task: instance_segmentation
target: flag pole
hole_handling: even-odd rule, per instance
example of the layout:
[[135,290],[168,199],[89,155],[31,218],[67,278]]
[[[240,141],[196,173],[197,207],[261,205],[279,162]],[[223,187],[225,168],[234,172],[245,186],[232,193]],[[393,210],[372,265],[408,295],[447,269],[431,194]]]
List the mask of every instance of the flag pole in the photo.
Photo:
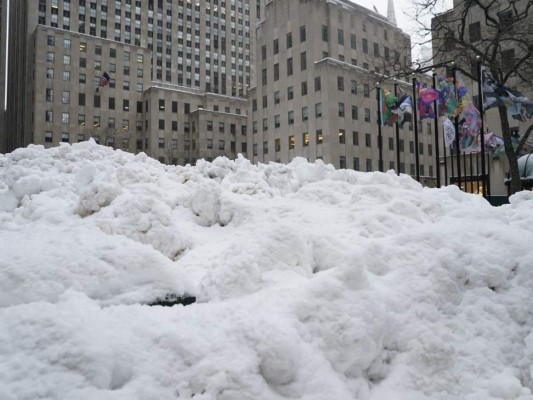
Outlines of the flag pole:
[[379,153],[378,168],[380,172],[383,172],[383,156],[382,133],[382,121],[381,98],[381,89],[378,82],[376,86],[377,91],[376,95],[378,111],[378,149]]
[[[456,113],[455,118],[455,143],[457,162],[457,183],[460,190],[461,188],[461,174],[460,145],[459,140],[460,142],[459,127],[459,117],[457,114],[457,108],[455,112]],[[457,103],[457,107],[459,107],[458,96],[457,83],[457,79],[456,75],[457,75],[456,67],[454,61],[453,64],[452,70],[454,90],[455,98]]]
[[[433,104],[434,104],[434,111],[435,115],[434,119],[435,141],[435,159],[436,163],[435,167],[437,188],[441,188],[440,171],[440,161],[439,140],[438,117],[438,104],[436,99]],[[436,74],[437,73],[433,72],[432,81],[433,85],[433,89],[437,90],[436,79]]]
[[484,135],[485,131],[484,124],[484,106],[482,78],[482,71],[481,56],[476,56],[477,60],[478,80],[479,108],[481,121],[480,138],[481,151],[480,152],[482,156],[481,162],[482,176],[482,187],[483,197],[486,198],[487,196],[486,174],[485,151],[485,144]]
[[412,81],[413,103],[413,119],[415,139],[415,154],[416,176],[416,180],[420,183],[420,178],[419,155],[419,148],[418,125],[417,107],[416,86],[416,76],[413,71],[412,77]]
[[[397,170],[397,174],[400,175],[400,145],[399,147],[400,142],[399,129],[399,123],[397,118],[395,125],[396,150]],[[396,79],[395,78],[394,89],[394,94],[397,100],[398,96],[398,83]]]

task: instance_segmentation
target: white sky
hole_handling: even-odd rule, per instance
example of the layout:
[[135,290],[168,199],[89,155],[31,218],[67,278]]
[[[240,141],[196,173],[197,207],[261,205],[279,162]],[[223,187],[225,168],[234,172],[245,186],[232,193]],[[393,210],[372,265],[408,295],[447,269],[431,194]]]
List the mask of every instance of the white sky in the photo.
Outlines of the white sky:
[[[533,399],[530,376],[533,363],[532,260],[533,192],[525,191],[511,197],[511,204],[494,208],[480,196],[463,193],[455,186],[438,189],[424,188],[407,175],[336,170],[330,165],[298,158],[287,164],[252,165],[247,159],[217,158],[212,164],[201,160],[196,167],[165,166],[147,156],[115,151],[91,141],[49,148],[31,145],[0,157],[0,399],[5,400],[63,399],[169,400],[312,400]],[[168,294],[196,296],[198,303],[186,306],[152,307],[146,305]]]

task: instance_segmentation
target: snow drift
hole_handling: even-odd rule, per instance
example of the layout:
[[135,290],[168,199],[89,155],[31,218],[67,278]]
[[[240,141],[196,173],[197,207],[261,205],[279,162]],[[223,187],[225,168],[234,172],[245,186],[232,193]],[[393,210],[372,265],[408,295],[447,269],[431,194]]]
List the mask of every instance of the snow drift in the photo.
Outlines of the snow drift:
[[[526,191],[511,197],[511,205],[495,208],[479,197],[463,193],[456,188],[426,189],[406,175],[335,170],[332,166],[298,158],[289,164],[253,165],[242,157],[234,161],[223,158],[186,167],[162,165],[143,154],[135,155],[100,146],[93,141],[47,149],[35,145],[0,156],[0,399],[159,399],[275,400],[279,399],[466,400],[509,399],[533,400],[533,319],[531,303],[533,296],[533,195]],[[161,307],[149,305],[168,296],[196,296],[197,302],[188,306]]]

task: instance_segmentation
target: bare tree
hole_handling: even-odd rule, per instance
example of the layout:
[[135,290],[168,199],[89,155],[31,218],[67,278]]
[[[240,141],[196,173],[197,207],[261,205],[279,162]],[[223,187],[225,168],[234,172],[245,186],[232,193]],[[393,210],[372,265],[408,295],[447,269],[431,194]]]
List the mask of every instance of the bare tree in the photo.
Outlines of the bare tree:
[[[518,89],[526,87],[530,88],[533,77],[533,0],[466,0],[456,3],[454,10],[438,13],[445,5],[445,0],[413,0],[417,10],[416,17],[420,24],[422,36],[427,41],[431,40],[433,44],[433,52],[435,64],[453,60],[457,66],[461,67],[466,76],[477,79],[476,67],[479,60],[499,83]],[[512,137],[506,106],[499,106],[499,113],[506,154],[510,163],[511,193],[521,190],[520,174],[518,168],[517,157],[532,128],[526,129],[517,149],[513,148]],[[431,16],[431,25],[422,23]]]
[[129,143],[131,136],[129,130],[119,130],[113,127],[108,127],[104,128],[98,127],[89,127],[84,130],[84,135],[94,138],[96,142],[102,145],[111,147],[115,149],[119,148],[126,151],[129,151]]

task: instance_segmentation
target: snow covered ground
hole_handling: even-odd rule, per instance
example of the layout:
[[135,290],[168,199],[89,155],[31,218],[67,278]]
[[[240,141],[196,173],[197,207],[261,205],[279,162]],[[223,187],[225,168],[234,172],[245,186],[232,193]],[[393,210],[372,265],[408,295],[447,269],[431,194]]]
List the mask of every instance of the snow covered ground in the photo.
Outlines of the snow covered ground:
[[[247,159],[199,161],[197,167],[164,166],[142,154],[133,155],[97,145],[93,141],[47,149],[35,145],[0,156],[0,399],[116,400],[121,399],[269,400],[288,399],[325,400],[363,399],[380,400],[444,400],[533,399],[533,193],[524,191],[512,197],[510,205],[494,208],[478,196],[462,193],[455,187],[428,190],[406,175],[338,170],[324,163],[295,159],[290,165],[252,165]],[[168,295],[197,297],[195,305],[169,307],[149,306]]]

